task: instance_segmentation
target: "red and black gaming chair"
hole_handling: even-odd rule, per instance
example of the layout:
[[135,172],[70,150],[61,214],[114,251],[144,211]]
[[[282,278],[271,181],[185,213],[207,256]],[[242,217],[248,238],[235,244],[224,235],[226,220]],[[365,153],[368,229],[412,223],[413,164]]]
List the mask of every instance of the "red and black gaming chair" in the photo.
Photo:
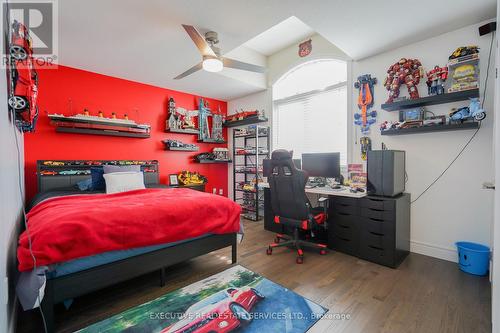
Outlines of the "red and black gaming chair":
[[312,208],[305,191],[305,187],[308,177],[305,172],[296,168],[292,159],[291,153],[281,149],[273,151],[270,163],[271,174],[268,178],[271,194],[271,202],[274,215],[274,222],[293,230],[293,239],[281,234],[276,235],[275,243],[270,244],[267,250],[268,255],[272,255],[272,249],[276,247],[287,246],[293,246],[297,251],[298,255],[296,261],[299,264],[303,263],[304,254],[301,247],[309,247],[319,249],[321,255],[326,254],[326,245],[307,241],[299,238],[299,230],[303,230],[311,232],[319,228],[326,228],[327,208],[327,198],[321,198],[320,202],[324,207]]

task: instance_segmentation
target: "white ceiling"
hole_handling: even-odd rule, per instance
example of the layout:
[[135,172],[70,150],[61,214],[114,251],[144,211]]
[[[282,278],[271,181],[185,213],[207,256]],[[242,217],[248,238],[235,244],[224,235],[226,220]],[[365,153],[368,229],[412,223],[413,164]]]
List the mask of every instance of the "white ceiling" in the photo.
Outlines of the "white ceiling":
[[243,45],[258,52],[266,56],[269,56],[291,45],[299,42],[315,33],[313,29],[294,16],[292,16],[287,19],[279,23],[267,30],[248,41]]
[[[163,87],[221,99],[228,100],[264,89],[266,80],[256,74],[227,69],[219,73],[199,72],[181,80],[171,79],[200,61],[199,52],[181,27],[181,23],[194,25],[202,31],[213,30],[218,32],[223,54],[229,55],[240,60],[261,64],[265,63],[265,57],[254,50],[269,54],[288,43],[294,43],[301,39],[305,27],[293,19],[285,21],[293,16],[337,46],[354,59],[362,58],[494,17],[496,0],[419,0],[386,0],[382,1],[364,0],[347,1],[337,0],[284,0],[280,1],[258,0],[249,1],[243,0],[146,0],[65,0],[59,2],[59,63],[65,65]],[[272,40],[259,39],[249,42],[253,49],[241,46],[276,25],[271,31]]]

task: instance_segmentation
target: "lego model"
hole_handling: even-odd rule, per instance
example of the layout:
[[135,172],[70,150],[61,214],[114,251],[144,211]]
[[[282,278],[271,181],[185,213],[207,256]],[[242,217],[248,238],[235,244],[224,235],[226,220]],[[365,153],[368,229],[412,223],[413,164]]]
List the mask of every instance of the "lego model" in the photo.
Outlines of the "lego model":
[[265,112],[264,110],[260,110],[242,111],[244,110],[238,111],[236,110],[234,114],[227,116],[226,117],[224,123],[229,123],[250,118],[255,118],[259,120],[268,120],[265,116]]
[[448,67],[440,67],[436,65],[432,70],[426,73],[427,77],[428,95],[439,95],[444,94],[445,90],[444,89],[444,83],[448,76]]
[[480,103],[478,98],[470,98],[471,102],[470,102],[469,106],[457,109],[453,109],[449,116],[450,116],[450,122],[462,122],[462,123],[466,120],[470,119],[474,119],[476,121],[481,121],[485,119],[486,115],[485,110],[481,108]]
[[37,104],[38,88],[38,78],[33,57],[32,44],[32,40],[29,34],[29,30],[20,22],[14,20],[10,30],[10,40],[8,60],[8,65],[10,80],[10,87],[9,91],[8,104],[11,110],[15,111],[16,126],[23,132],[32,132],[35,128],[39,113]]
[[200,148],[198,146],[194,144],[190,144],[186,143],[176,140],[167,139],[162,141],[164,143],[165,147],[169,149],[170,150],[183,150],[196,151]]
[[384,82],[384,85],[389,92],[389,97],[386,103],[393,103],[395,98],[399,97],[400,91],[401,84],[406,84],[411,99],[419,98],[419,95],[417,87],[423,74],[423,70],[421,62],[416,59],[411,59],[401,58],[398,62],[390,66],[387,72],[387,76]]
[[190,185],[199,185],[204,184],[208,181],[206,177],[197,172],[183,171],[181,171],[178,176],[178,179],[180,184],[189,186]]
[[368,112],[368,109],[372,107],[374,102],[373,95],[373,87],[377,82],[377,78],[372,78],[370,74],[365,74],[358,77],[357,82],[355,82],[354,87],[359,90],[358,101],[358,107],[361,111],[361,113],[355,113],[354,116],[355,119],[354,124],[359,125],[363,134],[367,134],[371,125],[375,123],[377,114],[376,111]]
[[[198,140],[205,142],[224,142],[224,139],[222,133],[223,115],[219,114],[212,113],[208,105],[208,102],[202,98],[200,98],[198,114],[198,121],[199,125]],[[212,119],[212,134],[210,131],[209,120],[210,116]]]
[[215,160],[222,161],[229,161],[230,159],[229,152],[228,148],[214,148],[212,152],[215,158]]
[[223,117],[221,113],[220,115],[220,108],[219,110],[219,114],[213,114],[212,117],[212,138],[217,141],[224,141],[223,132],[222,133],[223,127]]
[[361,152],[361,156],[362,160],[366,161],[367,159],[367,152],[372,149],[372,145],[371,140],[369,137],[362,137],[360,138]]
[[176,131],[177,130],[189,130],[196,134],[197,130],[194,121],[194,117],[198,115],[198,110],[187,110],[180,107],[176,107],[174,99],[170,98],[169,100],[168,109],[169,116],[166,125],[168,130]]
[[462,46],[464,47],[459,47],[449,56],[449,60],[451,60],[459,58],[466,56],[474,55],[479,53],[479,47],[477,46]]

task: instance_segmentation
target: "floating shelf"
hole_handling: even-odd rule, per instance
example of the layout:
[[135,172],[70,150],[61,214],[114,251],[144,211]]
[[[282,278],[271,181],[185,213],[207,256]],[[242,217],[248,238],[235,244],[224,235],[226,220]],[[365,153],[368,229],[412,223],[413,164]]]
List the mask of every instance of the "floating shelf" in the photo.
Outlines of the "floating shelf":
[[391,136],[396,135],[416,134],[432,132],[449,131],[476,129],[480,126],[478,122],[467,122],[465,123],[449,124],[443,125],[423,126],[410,128],[392,129],[387,130],[381,132],[381,135]]
[[201,143],[218,144],[224,144],[228,142],[224,140],[225,141],[223,141],[212,139],[204,139],[202,140],[198,139],[197,142]]
[[141,138],[150,138],[150,133],[127,132],[95,129],[86,128],[66,127],[56,127],[56,132],[63,133],[86,134],[94,135],[115,136],[120,137]]
[[459,101],[467,100],[474,97],[479,97],[479,89],[471,89],[464,91],[449,93],[438,95],[429,96],[416,99],[409,99],[397,102],[382,104],[381,107],[383,110],[390,111],[395,111],[405,109],[415,108],[419,107],[449,103]]
[[168,128],[164,130],[166,131],[165,132],[175,133],[186,134],[199,134],[199,133],[198,129],[172,129]]
[[200,161],[195,160],[196,163],[205,164],[223,164],[232,163],[232,160],[198,160]]
[[225,127],[235,127],[248,125],[266,122],[268,121],[268,118],[264,118],[257,116],[251,116],[253,117],[248,117],[241,120],[226,122],[222,125]]
[[199,149],[199,147],[195,148],[189,148],[175,147],[171,147],[165,146],[165,150],[174,151],[188,151],[190,152],[194,151],[198,151]]

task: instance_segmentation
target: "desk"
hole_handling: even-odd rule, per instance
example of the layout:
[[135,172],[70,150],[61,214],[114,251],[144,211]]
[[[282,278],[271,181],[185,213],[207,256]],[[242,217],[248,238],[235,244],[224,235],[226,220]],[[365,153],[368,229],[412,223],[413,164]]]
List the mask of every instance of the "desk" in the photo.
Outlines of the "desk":
[[[306,188],[306,193],[325,195],[329,197],[329,206],[326,235],[322,237],[327,243],[329,248],[373,262],[394,268],[398,266],[406,257],[409,253],[410,245],[410,194],[404,193],[393,198],[373,196],[362,193],[352,193],[347,189],[335,190],[328,187],[322,188]],[[275,223],[271,202],[271,194],[268,183],[259,183],[260,187],[264,188],[264,229],[280,234],[284,232],[283,226]]]
[[[307,188],[305,190],[306,193],[323,195],[330,196],[350,197],[353,198],[361,198],[367,196],[366,192],[358,192],[354,193],[350,191],[348,187],[343,187],[340,189],[333,189],[328,186],[323,187],[319,187]],[[262,182],[257,185],[261,188],[269,188],[269,183]]]

